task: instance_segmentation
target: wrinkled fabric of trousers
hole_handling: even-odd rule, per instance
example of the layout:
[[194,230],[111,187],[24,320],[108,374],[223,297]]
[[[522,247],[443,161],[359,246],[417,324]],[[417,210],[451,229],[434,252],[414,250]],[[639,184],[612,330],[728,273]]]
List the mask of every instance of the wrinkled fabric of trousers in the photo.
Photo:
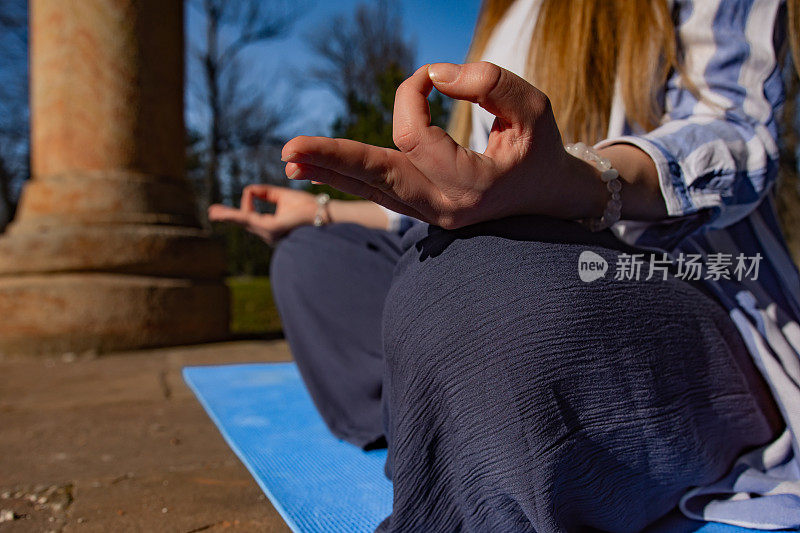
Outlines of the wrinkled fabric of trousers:
[[[387,473],[394,483],[393,512],[377,529],[389,532],[477,532],[638,531],[675,508],[685,490],[722,478],[740,453],[770,440],[783,426],[770,396],[727,312],[699,286],[676,278],[615,279],[613,266],[619,253],[633,252],[607,232],[591,233],[575,223],[540,217],[515,217],[450,231],[424,224],[414,225],[404,236],[350,224],[298,228],[279,244],[272,259],[272,286],[288,342],[314,403],[333,434],[365,449],[388,444]],[[593,282],[582,282],[578,275],[578,256],[587,249],[609,261],[609,272]]]

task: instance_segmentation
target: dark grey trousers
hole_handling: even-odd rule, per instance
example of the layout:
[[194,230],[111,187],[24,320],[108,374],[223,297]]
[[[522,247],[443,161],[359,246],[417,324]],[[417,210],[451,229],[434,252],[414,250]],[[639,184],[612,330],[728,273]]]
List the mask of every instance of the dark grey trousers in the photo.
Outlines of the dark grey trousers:
[[299,228],[282,241],[275,252],[272,269],[273,288],[289,344],[315,404],[334,434],[364,448],[389,442],[387,470],[394,482],[394,511],[378,530],[389,531],[637,531],[668,513],[688,488],[721,478],[741,451],[766,442],[781,428],[780,417],[727,312],[701,288],[678,279],[614,280],[612,274],[587,284],[578,278],[578,254],[589,249],[615,265],[617,253],[629,250],[609,233],[591,234],[577,224],[538,217],[517,217],[450,231],[419,224],[402,237],[353,225]]

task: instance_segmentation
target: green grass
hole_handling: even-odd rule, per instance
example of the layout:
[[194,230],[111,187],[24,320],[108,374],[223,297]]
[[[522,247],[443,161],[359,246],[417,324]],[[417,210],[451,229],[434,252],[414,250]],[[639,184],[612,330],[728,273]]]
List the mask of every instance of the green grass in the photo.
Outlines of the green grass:
[[231,332],[235,334],[275,334],[281,332],[281,325],[278,313],[273,301],[269,278],[265,276],[242,276],[227,278],[226,282],[231,292]]

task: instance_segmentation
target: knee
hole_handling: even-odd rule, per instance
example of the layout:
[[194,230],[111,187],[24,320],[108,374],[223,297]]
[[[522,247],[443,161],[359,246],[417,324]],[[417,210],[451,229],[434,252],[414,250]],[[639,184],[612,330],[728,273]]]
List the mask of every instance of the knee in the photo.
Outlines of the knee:
[[414,366],[411,360],[417,356],[458,359],[470,351],[484,351],[513,341],[525,324],[534,321],[555,335],[577,319],[580,311],[575,309],[572,300],[598,299],[596,287],[584,286],[577,276],[577,258],[580,252],[575,246],[533,240],[521,241],[488,234],[460,238],[452,232],[435,236],[434,253],[429,243],[409,248],[398,264],[385,306],[383,327],[387,360],[391,364]]
[[270,273],[280,279],[286,279],[290,281],[300,275],[304,277],[318,274],[323,276],[333,268],[349,265],[352,260],[370,246],[370,241],[376,239],[375,235],[376,231],[356,224],[340,223],[320,227],[310,226],[299,226],[278,242],[272,256]]
[[321,257],[325,254],[319,254],[320,248],[324,246],[325,237],[320,229],[312,226],[302,226],[295,229],[278,242],[272,254],[270,266],[270,279],[274,295],[279,306],[284,295],[295,294],[314,280],[316,276],[324,270]]
[[[308,248],[310,239],[304,234],[308,232],[306,227],[299,227],[280,240],[276,245],[272,253],[270,265],[270,277],[274,285],[276,280],[292,279],[296,264],[302,263],[303,256],[307,255],[306,248]],[[307,236],[313,239],[313,235]]]
[[583,251],[590,250],[603,257],[612,265],[616,251],[590,242],[561,242],[556,234],[547,239],[534,233],[528,235],[510,230],[506,234],[494,231],[488,224],[485,232],[473,227],[464,232],[435,229],[426,235],[418,233],[416,243],[406,245],[406,249],[397,266],[390,296],[397,312],[413,306],[423,311],[446,307],[468,313],[470,306],[483,307],[488,303],[511,303],[517,301],[527,305],[550,298],[564,296],[558,293],[565,290],[578,298],[598,292],[598,288],[608,285],[609,279],[601,279],[593,283],[585,283],[579,278],[578,259]]
[[[659,349],[689,350],[708,320],[703,315],[716,316],[720,311],[717,304],[688,284],[673,277],[664,280],[617,280],[612,273],[620,250],[603,243],[558,240],[556,235],[549,241],[520,232],[512,236],[473,229],[473,234],[466,237],[451,231],[435,234],[436,246],[424,243],[409,247],[399,263],[387,298],[383,316],[384,348],[388,364],[410,371],[428,365],[432,356],[445,365],[438,369],[458,369],[462,359],[471,359],[480,365],[491,364],[491,356],[502,351],[513,351],[536,367],[558,366],[578,351],[590,361],[596,351],[609,352],[637,351],[643,337],[651,340],[647,355],[657,359]],[[579,256],[588,249],[608,262],[607,275],[589,282],[583,281],[579,274]],[[700,314],[701,324],[687,323],[686,328],[697,335],[658,335],[654,332],[674,332],[679,318],[698,315],[696,308],[701,305],[709,312]],[[576,339],[586,340],[576,347]]]
[[609,247],[576,238],[560,240],[555,232],[549,236],[524,232],[528,229],[511,226],[512,232],[471,230],[469,236],[451,231],[436,231],[408,249],[399,262],[385,306],[383,329],[387,361],[391,364],[414,366],[411,360],[417,357],[449,357],[456,360],[472,352],[490,353],[511,346],[544,363],[567,350],[570,339],[582,336],[595,339],[605,337],[609,313],[637,313],[657,293],[669,290],[651,283],[628,283],[613,279],[612,274],[590,282],[581,281],[578,270],[578,261],[582,252],[589,250],[604,258],[611,269],[618,251]]
[[282,278],[286,275],[290,275],[294,271],[297,264],[303,263],[307,256],[313,255],[311,251],[315,248],[315,241],[319,240],[321,236],[318,228],[310,226],[300,226],[289,233],[276,244],[272,254],[270,268],[270,276]]
[[297,228],[279,242],[273,254],[271,265],[272,286],[277,300],[288,298],[300,298],[310,301],[319,299],[323,294],[330,298],[333,294],[352,302],[354,295],[350,291],[379,291],[384,294],[389,284],[392,269],[397,259],[397,252],[389,237],[382,232],[353,224],[332,224],[321,227],[305,226]]

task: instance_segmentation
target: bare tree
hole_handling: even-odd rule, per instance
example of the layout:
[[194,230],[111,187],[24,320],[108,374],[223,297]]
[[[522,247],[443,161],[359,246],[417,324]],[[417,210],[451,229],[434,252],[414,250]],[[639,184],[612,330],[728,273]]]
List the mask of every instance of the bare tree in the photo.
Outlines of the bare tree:
[[353,98],[368,102],[381,92],[379,76],[391,69],[398,69],[408,76],[413,70],[416,50],[403,34],[402,19],[396,4],[385,0],[377,0],[358,5],[351,19],[340,14],[309,37],[311,45],[323,62],[311,71],[311,77],[330,90],[343,101]]
[[0,232],[13,219],[16,209],[17,191],[21,184],[29,175],[28,78],[27,49],[28,33],[27,4],[26,0],[3,0],[0,4]]
[[[329,90],[340,99],[344,109],[332,125],[332,134],[379,146],[394,147],[392,136],[392,124],[395,89],[414,71],[415,51],[412,42],[404,35],[402,20],[396,4],[385,0],[372,0],[358,5],[350,17],[339,16],[331,23],[320,28],[310,38],[311,45],[320,60],[320,64],[311,70],[311,78]],[[447,122],[448,101],[435,90],[429,99],[432,124],[443,126]]]
[[295,17],[294,11],[278,0],[189,0],[205,22],[205,31],[202,37],[190,45],[203,80],[190,80],[190,94],[206,108],[207,130],[204,135],[203,179],[206,199],[209,203],[221,201],[223,195],[221,185],[223,174],[229,179],[229,193],[235,196],[248,172],[252,173],[253,158],[282,144],[275,132],[284,117],[281,111],[285,106],[269,108],[263,91],[246,76],[242,54],[248,48],[283,35],[290,27]]

